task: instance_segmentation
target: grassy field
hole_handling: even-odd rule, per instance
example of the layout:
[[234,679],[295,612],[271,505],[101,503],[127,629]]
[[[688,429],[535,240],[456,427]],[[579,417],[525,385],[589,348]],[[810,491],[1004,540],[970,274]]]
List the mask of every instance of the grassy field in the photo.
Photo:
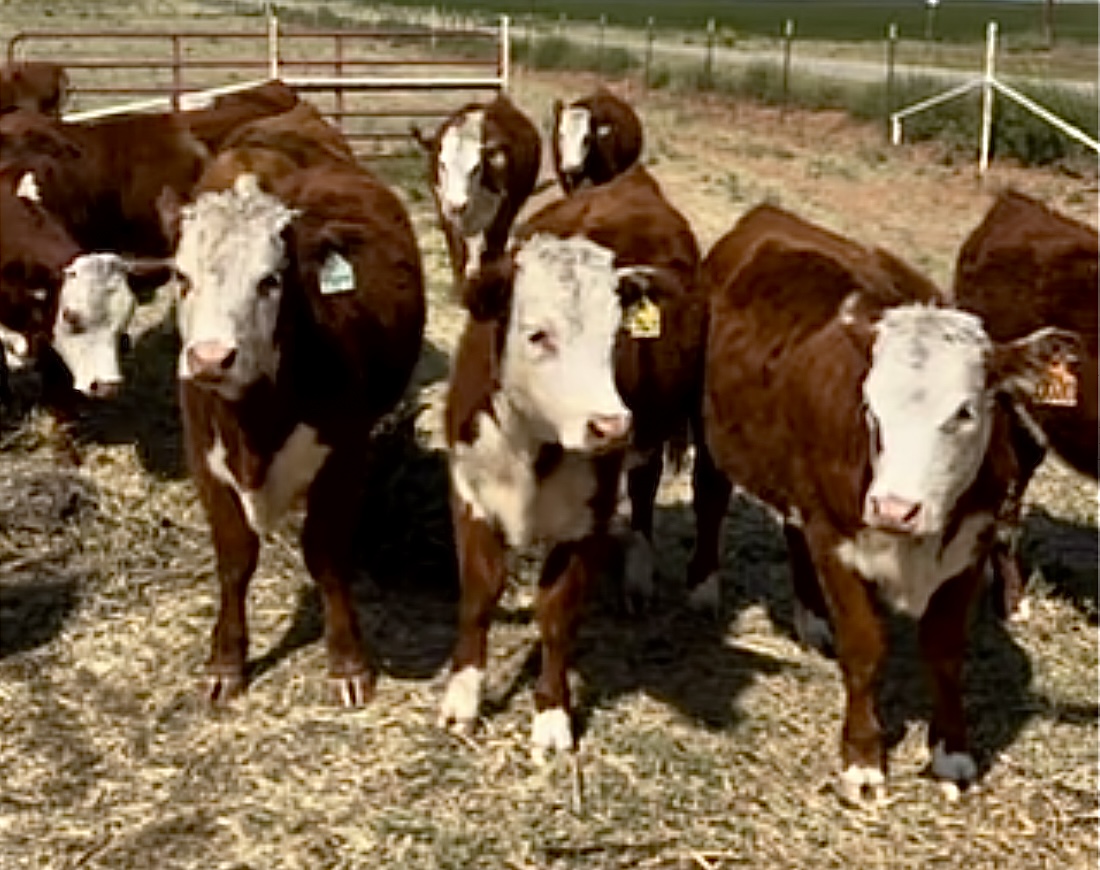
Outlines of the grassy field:
[[[267,538],[248,604],[253,640],[250,693],[221,713],[202,704],[200,679],[217,601],[208,529],[183,468],[174,386],[175,336],[170,298],[141,309],[119,401],[86,409],[74,428],[82,464],[63,465],[50,445],[51,418],[34,406],[35,378],[18,377],[18,402],[0,413],[0,863],[2,870],[437,870],[783,870],[811,867],[826,870],[1091,870],[1097,866],[1098,642],[1096,485],[1048,462],[1029,493],[1025,548],[1035,570],[1029,621],[1005,626],[983,609],[976,617],[965,699],[982,776],[952,803],[928,776],[924,747],[929,700],[914,662],[913,625],[892,623],[893,658],[883,690],[892,777],[889,803],[874,810],[845,809],[832,792],[843,693],[836,664],[795,643],[783,539],[769,516],[739,499],[730,506],[723,567],[724,608],[710,619],[684,605],[681,581],[692,535],[686,474],[666,474],[657,513],[660,594],[647,614],[623,614],[613,582],[600,590],[581,631],[575,671],[581,734],[578,753],[541,768],[528,756],[534,645],[529,560],[520,560],[491,639],[489,709],[469,739],[438,730],[435,721],[456,618],[456,584],[437,405],[462,317],[452,298],[445,246],[436,226],[419,153],[373,164],[403,196],[412,216],[428,276],[429,321],[422,361],[406,404],[372,440],[372,498],[362,518],[355,600],[381,675],[377,696],[366,709],[348,712],[331,707],[324,675],[320,604],[298,555],[296,519]],[[881,130],[836,112],[810,113],[615,85],[644,118],[647,165],[707,248],[751,205],[770,200],[869,244],[888,246],[946,286],[958,247],[1001,186],[1014,186],[1095,225],[1098,201],[1096,179],[998,162],[985,183],[935,142],[895,151],[882,145]],[[81,3],[49,2],[54,26],[97,20],[138,26],[186,26],[208,7],[187,0]],[[520,71],[513,97],[545,131],[552,99],[590,91],[591,75]],[[42,19],[38,0],[7,0],[0,25],[15,28]]]
[[[918,0],[716,0],[689,0],[685,2],[659,2],[655,0],[609,0],[596,4],[582,0],[453,0],[441,3],[430,0],[407,0],[400,5],[437,7],[457,11],[484,11],[521,17],[530,14],[553,20],[562,14],[574,19],[594,20],[604,13],[611,23],[643,27],[650,16],[660,28],[701,30],[712,17],[720,27],[749,35],[777,35],[786,19],[795,20],[800,38],[843,41],[880,40],[889,24],[896,23],[905,38],[921,38],[926,32],[926,7]],[[1042,2],[969,2],[952,0],[941,5],[936,13],[934,33],[938,39],[967,42],[981,40],[987,21],[998,20],[1004,33],[1011,37],[1026,34],[1038,38],[1042,31]],[[1098,30],[1097,3],[1058,3],[1055,8],[1055,31],[1058,38],[1087,43],[1096,43]]]

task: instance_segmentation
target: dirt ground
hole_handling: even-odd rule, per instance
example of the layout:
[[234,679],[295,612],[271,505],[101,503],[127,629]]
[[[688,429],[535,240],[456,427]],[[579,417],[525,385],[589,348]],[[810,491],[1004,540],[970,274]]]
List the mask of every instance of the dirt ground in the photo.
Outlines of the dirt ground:
[[[967,671],[967,704],[981,777],[958,801],[948,801],[927,774],[924,745],[928,699],[915,664],[912,624],[892,624],[894,654],[882,697],[892,745],[890,801],[876,810],[845,809],[832,792],[843,695],[836,665],[794,642],[783,538],[766,514],[735,500],[727,527],[723,611],[713,619],[687,610],[680,585],[692,536],[686,474],[665,476],[656,528],[662,584],[650,612],[628,617],[610,584],[594,601],[575,656],[581,740],[577,754],[540,768],[528,756],[534,642],[527,562],[521,562],[492,637],[489,702],[480,730],[466,739],[439,730],[434,723],[455,621],[456,584],[435,413],[461,316],[449,298],[449,272],[419,159],[390,159],[376,165],[402,191],[415,222],[429,276],[430,322],[416,390],[374,441],[374,496],[363,519],[357,604],[382,677],[373,703],[353,713],[331,706],[324,678],[320,607],[296,549],[296,519],[268,539],[250,597],[253,687],[232,709],[214,714],[201,702],[198,686],[217,600],[207,528],[183,469],[172,382],[176,346],[168,299],[142,310],[123,396],[77,421],[80,466],[60,464],[50,443],[51,419],[33,406],[34,378],[17,378],[20,400],[0,420],[0,868],[699,868],[1092,868],[1097,864],[1097,487],[1049,460],[1030,492],[1025,549],[1035,568],[1029,620],[1007,626],[979,612]],[[647,130],[646,161],[707,247],[755,203],[768,199],[866,242],[885,245],[947,284],[957,248],[1002,186],[1011,184],[1095,225],[1097,180],[997,164],[986,180],[929,148],[891,150],[879,130],[830,115],[810,115],[633,93]],[[553,97],[579,94],[593,84],[586,76],[519,74],[515,99],[543,125]]]

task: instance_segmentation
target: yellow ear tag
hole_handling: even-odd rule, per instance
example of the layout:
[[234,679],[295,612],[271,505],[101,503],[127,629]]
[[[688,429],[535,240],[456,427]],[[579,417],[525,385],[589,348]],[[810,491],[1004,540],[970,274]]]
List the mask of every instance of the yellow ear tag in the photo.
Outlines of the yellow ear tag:
[[1077,405],[1078,398],[1077,378],[1071,370],[1067,361],[1057,357],[1049,364],[1044,379],[1038,386],[1035,396],[1037,403],[1044,405],[1072,407]]
[[632,337],[637,339],[658,338],[661,333],[661,312],[659,306],[643,295],[640,300],[630,307],[624,315],[623,326]]
[[334,251],[327,258],[322,268],[320,276],[320,287],[322,295],[328,295],[346,292],[355,289],[355,278],[352,266],[344,257]]

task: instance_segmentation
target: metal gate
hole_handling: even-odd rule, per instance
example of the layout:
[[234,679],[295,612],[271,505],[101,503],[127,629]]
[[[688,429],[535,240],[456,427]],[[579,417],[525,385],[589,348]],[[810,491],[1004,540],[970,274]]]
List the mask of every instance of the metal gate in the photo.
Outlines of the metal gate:
[[440,30],[431,28],[311,29],[283,28],[273,14],[262,31],[28,30],[16,33],[7,44],[7,62],[31,59],[59,61],[69,73],[72,86],[67,120],[82,120],[135,111],[191,108],[218,94],[240,90],[276,77],[304,93],[357,144],[377,147],[407,137],[410,122],[435,123],[463,103],[508,89],[510,61],[508,17],[502,17],[498,26]]

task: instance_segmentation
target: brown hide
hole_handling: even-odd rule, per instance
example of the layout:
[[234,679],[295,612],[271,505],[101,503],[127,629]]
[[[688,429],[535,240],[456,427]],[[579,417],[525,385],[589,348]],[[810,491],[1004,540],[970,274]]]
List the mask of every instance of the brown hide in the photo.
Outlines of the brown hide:
[[1078,366],[1077,405],[1071,408],[1030,403],[1028,409],[1049,438],[1051,446],[1080,472],[1097,477],[1098,390],[1097,369],[1098,347],[1098,235],[1096,229],[1071,219],[1016,191],[1007,191],[1000,196],[960,250],[955,273],[954,293],[958,306],[981,316],[991,337],[1000,342],[1019,338],[1041,328],[1052,326],[1074,331],[1082,337],[1084,352]]
[[325,161],[355,163],[355,157],[344,135],[335,127],[324,119],[320,112],[309,103],[301,102],[289,111],[250,122],[236,129],[224,140],[223,149],[262,148],[279,152],[299,166],[306,166]]
[[63,67],[55,63],[36,61],[27,61],[0,67],[0,113],[18,109],[46,114],[55,117],[59,115],[68,92],[68,77]]
[[64,123],[32,113],[14,112],[0,116],[0,168],[18,172],[34,170],[44,207],[59,217],[82,248],[161,258],[170,253],[169,240],[163,235],[155,202],[166,186],[185,197],[201,173],[208,152],[176,115],[125,116],[84,123]]
[[224,140],[243,125],[258,119],[281,114],[292,110],[300,103],[296,91],[279,81],[270,81],[251,89],[217,97],[210,107],[179,113],[194,136],[206,146],[212,154],[224,148]]
[[[37,204],[14,194],[19,177],[0,173],[0,323],[26,336],[33,354],[50,340],[64,268],[81,252],[77,245],[57,220]],[[44,298],[36,298],[35,291],[46,291]]]

